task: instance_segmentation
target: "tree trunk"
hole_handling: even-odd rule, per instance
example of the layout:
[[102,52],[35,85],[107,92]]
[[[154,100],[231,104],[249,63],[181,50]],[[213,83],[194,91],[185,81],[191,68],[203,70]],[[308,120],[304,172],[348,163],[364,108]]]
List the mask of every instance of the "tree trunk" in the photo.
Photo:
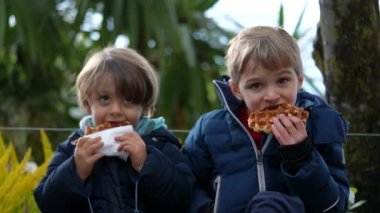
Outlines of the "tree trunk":
[[[379,4],[378,0],[320,0],[320,20],[317,38],[315,42],[313,56],[324,77],[326,88],[326,98],[329,103],[342,113],[350,122],[350,133],[380,133],[380,115],[379,111],[380,101],[380,62],[380,33]],[[345,146],[347,169],[351,185],[359,190],[356,196],[356,202],[360,199],[367,200],[366,204],[358,209],[361,212],[376,212],[380,201],[380,185],[377,180],[380,175],[380,145],[379,138],[367,136],[350,135]]]

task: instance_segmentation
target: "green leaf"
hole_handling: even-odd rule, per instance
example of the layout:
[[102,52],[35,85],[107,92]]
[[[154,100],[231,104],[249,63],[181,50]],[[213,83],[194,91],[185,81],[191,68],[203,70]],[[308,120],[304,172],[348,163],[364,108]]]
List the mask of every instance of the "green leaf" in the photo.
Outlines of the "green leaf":
[[352,210],[357,208],[365,204],[367,202],[365,200],[361,200],[353,204],[349,207],[349,210]]
[[304,35],[305,33],[301,33],[300,30],[300,28],[303,18],[306,7],[307,6],[305,6],[302,11],[300,17],[299,17],[295,28],[293,33],[293,37],[296,39],[298,39],[302,37],[302,34]]
[[7,8],[5,2],[5,0],[0,0],[0,50],[3,49],[4,46],[5,36],[6,29],[8,25],[7,20],[8,22],[7,13]]
[[284,8],[282,3],[281,3],[279,12],[279,16],[278,25],[283,28],[284,26]]
[[187,63],[189,67],[194,68],[195,66],[196,61],[194,45],[192,42],[191,33],[189,27],[185,25],[180,25],[178,29],[180,34],[182,47],[184,51]]

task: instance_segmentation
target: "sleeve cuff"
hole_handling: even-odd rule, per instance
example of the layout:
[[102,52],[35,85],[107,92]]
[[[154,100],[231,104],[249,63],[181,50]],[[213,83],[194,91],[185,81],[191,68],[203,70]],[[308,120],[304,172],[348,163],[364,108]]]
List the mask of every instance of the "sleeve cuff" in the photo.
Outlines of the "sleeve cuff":
[[292,174],[294,174],[309,160],[311,151],[311,142],[307,139],[299,144],[280,146],[279,149],[280,153],[284,161],[284,169],[288,172]]

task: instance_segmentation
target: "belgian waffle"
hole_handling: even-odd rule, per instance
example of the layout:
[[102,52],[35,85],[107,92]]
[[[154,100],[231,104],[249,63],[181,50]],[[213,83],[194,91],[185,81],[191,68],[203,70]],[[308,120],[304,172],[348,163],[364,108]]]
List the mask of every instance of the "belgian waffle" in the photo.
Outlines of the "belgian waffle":
[[[98,132],[103,131],[101,130],[112,129],[110,128],[125,126],[131,124],[127,121],[122,121],[124,122],[115,123],[111,123],[107,122],[99,125],[95,127],[86,126],[85,133],[85,135],[87,135]],[[71,142],[71,144],[76,145],[78,141],[80,138],[76,140]]]
[[287,103],[283,104],[282,104],[265,109],[260,111],[252,112],[249,117],[248,119],[248,123],[249,127],[253,129],[256,132],[264,132],[268,134],[272,131],[271,127],[273,123],[272,118],[280,114],[285,114],[283,115],[289,116],[291,115],[300,118],[305,124],[306,122],[309,114],[310,113],[302,108],[299,108],[291,104]]
[[124,122],[114,123],[109,123],[109,122],[101,124],[95,127],[86,126],[85,135],[91,134],[97,132],[107,129],[128,125],[131,124],[127,121],[122,121]]

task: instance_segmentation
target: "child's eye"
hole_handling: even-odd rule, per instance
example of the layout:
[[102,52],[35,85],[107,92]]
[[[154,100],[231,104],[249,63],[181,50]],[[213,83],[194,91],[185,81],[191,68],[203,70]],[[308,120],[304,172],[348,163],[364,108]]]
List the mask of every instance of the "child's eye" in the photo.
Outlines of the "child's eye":
[[101,95],[99,98],[100,102],[103,103],[108,103],[110,101],[110,97],[107,95]]
[[132,98],[126,97],[125,96],[124,103],[127,105],[135,104],[135,103]]
[[262,86],[262,84],[258,82],[256,82],[251,84],[250,83],[249,88],[256,90],[261,88]]
[[288,83],[289,80],[286,78],[282,78],[278,80],[278,82],[280,85],[284,85],[284,84]]

